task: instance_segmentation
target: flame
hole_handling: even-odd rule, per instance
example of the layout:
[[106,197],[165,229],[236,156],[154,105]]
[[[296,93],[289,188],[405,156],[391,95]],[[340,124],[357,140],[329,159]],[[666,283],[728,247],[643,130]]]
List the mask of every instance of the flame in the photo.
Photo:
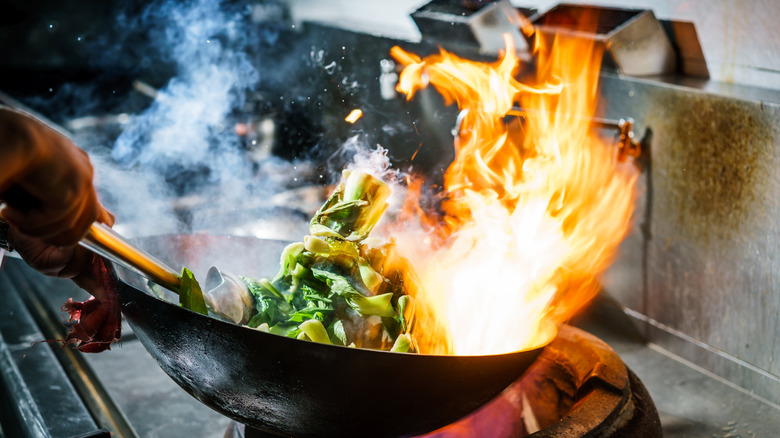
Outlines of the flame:
[[353,124],[364,115],[361,109],[354,109],[349,113],[345,119],[348,123]]
[[[611,262],[621,241],[630,230],[636,173],[631,166],[618,166],[615,145],[600,140],[588,127],[596,106],[598,74],[602,53],[586,40],[556,38],[549,49],[541,38],[536,38],[536,69],[533,76],[522,82],[516,79],[521,66],[511,39],[506,37],[506,51],[494,64],[465,60],[443,50],[423,59],[396,46],[390,52],[404,66],[397,89],[409,98],[431,83],[448,103],[458,103],[463,121],[455,142],[456,158],[445,173],[443,194],[439,213],[422,210],[418,182],[405,203],[405,227],[394,231],[397,245],[416,271],[418,309],[414,332],[421,351],[433,354],[494,354],[526,349],[545,344],[554,336],[554,324],[568,319],[592,299],[599,290],[598,276]],[[524,118],[508,116],[517,104],[526,110]],[[408,226],[410,218],[421,224],[416,233]]]

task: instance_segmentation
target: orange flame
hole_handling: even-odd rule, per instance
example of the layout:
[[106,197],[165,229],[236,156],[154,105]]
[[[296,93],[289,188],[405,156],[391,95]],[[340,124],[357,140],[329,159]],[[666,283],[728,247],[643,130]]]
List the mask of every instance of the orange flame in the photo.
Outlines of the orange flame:
[[345,121],[349,123],[353,124],[364,115],[361,109],[354,109],[345,117]]
[[[635,171],[629,166],[618,167],[614,145],[602,143],[588,128],[596,106],[598,73],[602,53],[587,41],[555,39],[549,51],[538,37],[536,76],[525,83],[516,80],[520,64],[510,37],[506,39],[507,51],[496,63],[488,64],[465,60],[443,50],[424,59],[394,46],[391,53],[404,66],[397,89],[411,99],[415,92],[431,83],[449,103],[455,102],[463,110],[460,134],[455,140],[456,158],[446,172],[441,216],[422,212],[414,192],[407,201],[405,212],[421,224],[417,234],[407,225],[394,233],[398,247],[415,267],[421,289],[415,294],[420,304],[414,332],[422,352],[437,354],[493,354],[528,349],[548,342],[553,332],[550,322],[563,322],[589,302],[599,290],[598,275],[608,266],[629,229],[634,202]],[[506,116],[517,104],[526,109],[524,120]]]

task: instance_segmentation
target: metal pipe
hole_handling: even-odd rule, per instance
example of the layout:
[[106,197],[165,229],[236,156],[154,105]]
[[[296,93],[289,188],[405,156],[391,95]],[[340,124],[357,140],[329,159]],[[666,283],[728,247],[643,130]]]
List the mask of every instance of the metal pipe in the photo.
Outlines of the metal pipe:
[[[634,120],[630,118],[622,118],[618,120],[593,117],[583,117],[583,119],[588,119],[592,127],[602,129],[613,129],[618,131],[618,161],[623,162],[628,155],[638,159],[641,153],[641,145],[634,137],[632,130],[633,128]],[[530,111],[520,107],[514,106],[507,112],[506,116],[526,117]],[[459,116],[458,126],[462,121]]]
[[[101,381],[82,353],[73,348],[52,348],[52,352],[59,362],[79,396],[97,424],[105,434],[123,438],[139,438],[138,434]],[[26,276],[13,271],[12,283],[16,286],[17,293],[22,300],[40,329],[45,339],[60,339],[64,336],[63,325],[60,321],[61,315],[51,308],[46,306],[42,300],[42,293],[49,292],[38,287]],[[123,333],[122,341],[127,342],[129,337]]]

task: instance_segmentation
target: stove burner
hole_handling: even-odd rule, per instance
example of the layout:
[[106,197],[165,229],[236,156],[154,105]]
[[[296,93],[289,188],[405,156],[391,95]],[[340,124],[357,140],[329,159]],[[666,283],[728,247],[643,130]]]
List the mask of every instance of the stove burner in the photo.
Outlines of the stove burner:
[[[535,437],[575,438],[596,436],[605,438],[642,437],[662,437],[660,421],[651,397],[637,376],[623,364],[616,352],[598,338],[578,328],[562,325],[556,339],[547,346],[536,361],[521,378],[495,399],[468,417],[424,436],[424,438],[463,438],[477,436],[489,436],[498,438]],[[273,436],[232,422],[225,434],[224,438],[261,438]]]
[[[519,381],[502,394],[499,398],[524,397],[522,412],[523,422],[530,437],[557,437],[569,438],[589,436],[608,437],[662,437],[662,432],[659,417],[650,395],[636,375],[623,364],[616,352],[601,340],[582,330],[569,326],[561,326],[558,337],[545,349],[536,362]],[[481,410],[474,415],[482,415]]]

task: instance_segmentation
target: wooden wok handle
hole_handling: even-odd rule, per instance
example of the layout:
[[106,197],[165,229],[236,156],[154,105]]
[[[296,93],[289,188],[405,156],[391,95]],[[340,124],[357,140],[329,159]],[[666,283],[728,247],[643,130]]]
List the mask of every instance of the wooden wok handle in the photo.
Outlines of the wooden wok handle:
[[106,225],[95,221],[90,227],[86,235],[79,243],[88,249],[112,261],[135,271],[152,281],[178,294],[181,282],[181,277],[177,272],[152,256],[133,245]]

